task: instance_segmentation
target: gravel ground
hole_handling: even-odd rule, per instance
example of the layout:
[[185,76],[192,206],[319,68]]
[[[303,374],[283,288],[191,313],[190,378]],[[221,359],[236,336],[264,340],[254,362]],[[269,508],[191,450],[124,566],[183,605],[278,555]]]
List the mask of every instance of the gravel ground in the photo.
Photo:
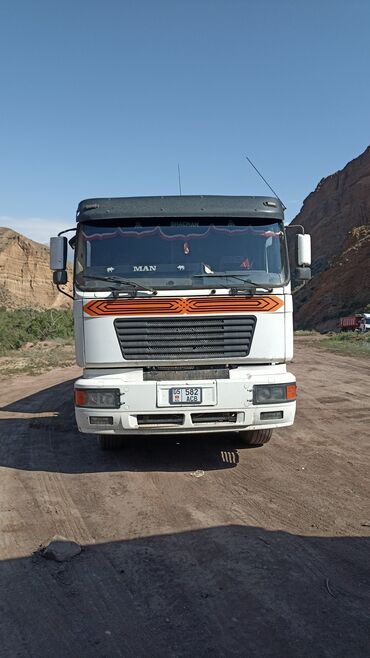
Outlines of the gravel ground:
[[[27,375],[0,380],[0,478],[0,591],[0,653],[3,658],[78,658],[128,656],[214,656],[352,658],[369,656],[370,600],[369,550],[370,546],[369,455],[369,361],[327,353],[303,338],[297,341],[293,369],[299,382],[299,404],[295,427],[276,432],[271,442],[262,448],[244,449],[234,435],[134,439],[121,451],[112,454],[99,451],[94,437],[79,435],[75,428],[71,398],[73,380],[80,372],[73,366],[32,377]],[[43,559],[39,550],[57,534],[80,543],[84,550],[70,561],[61,563]]]

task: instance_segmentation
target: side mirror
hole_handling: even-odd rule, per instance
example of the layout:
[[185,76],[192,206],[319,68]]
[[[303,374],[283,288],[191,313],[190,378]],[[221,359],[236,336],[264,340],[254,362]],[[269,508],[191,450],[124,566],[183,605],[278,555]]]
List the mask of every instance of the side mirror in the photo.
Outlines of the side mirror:
[[307,281],[311,279],[311,268],[309,267],[297,267],[295,270],[295,279],[299,281]]
[[297,259],[299,267],[309,267],[311,264],[311,236],[308,234],[297,234]]
[[64,285],[66,284],[68,279],[67,272],[66,270],[58,270],[53,272],[53,283],[57,285]]
[[50,269],[54,271],[62,271],[66,270],[67,258],[67,250],[68,242],[66,236],[60,236],[56,237],[50,237]]

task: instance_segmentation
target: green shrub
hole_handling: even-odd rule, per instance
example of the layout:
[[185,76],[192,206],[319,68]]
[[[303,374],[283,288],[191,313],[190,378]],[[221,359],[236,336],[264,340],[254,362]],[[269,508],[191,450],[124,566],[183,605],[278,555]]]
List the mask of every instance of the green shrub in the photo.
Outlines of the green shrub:
[[59,338],[71,338],[73,335],[73,318],[71,310],[62,310],[50,309],[43,311],[38,311],[34,309],[26,309],[8,310],[4,308],[0,310],[0,355],[4,355],[11,350],[17,349],[27,342],[36,342]]
[[370,355],[370,332],[365,333],[361,332],[340,332],[327,337],[322,341],[320,343],[320,347],[341,353],[345,355],[361,356],[362,355],[366,356]]
[[318,331],[314,330],[306,329],[308,330],[302,329],[304,330],[295,330],[294,333],[295,336],[318,336],[320,335]]
[[344,332],[340,332],[335,334],[334,340],[338,342],[370,342],[370,332],[357,332],[348,331]]

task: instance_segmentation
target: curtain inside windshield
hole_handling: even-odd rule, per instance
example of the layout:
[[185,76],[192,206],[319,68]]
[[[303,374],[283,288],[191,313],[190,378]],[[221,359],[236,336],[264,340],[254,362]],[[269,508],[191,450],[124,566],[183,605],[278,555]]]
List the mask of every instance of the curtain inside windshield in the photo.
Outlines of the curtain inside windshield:
[[162,278],[169,277],[190,278],[195,275],[218,273],[225,273],[243,275],[258,274],[265,280],[279,282],[285,278],[285,271],[283,241],[283,233],[278,222],[262,225],[212,224],[204,225],[174,221],[172,225],[160,226],[132,226],[93,224],[84,224],[81,228],[79,239],[81,267],[85,274],[100,276],[106,274],[130,277]]

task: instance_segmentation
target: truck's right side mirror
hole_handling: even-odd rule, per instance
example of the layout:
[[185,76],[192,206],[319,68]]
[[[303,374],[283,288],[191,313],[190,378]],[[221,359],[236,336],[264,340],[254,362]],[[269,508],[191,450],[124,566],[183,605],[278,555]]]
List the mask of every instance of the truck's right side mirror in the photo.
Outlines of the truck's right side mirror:
[[311,279],[311,236],[308,234],[297,234],[297,258],[298,266],[296,269],[295,275],[297,279],[302,281]]
[[67,258],[67,250],[68,242],[66,236],[59,236],[55,237],[50,237],[50,269],[54,271],[59,271],[66,270]]

